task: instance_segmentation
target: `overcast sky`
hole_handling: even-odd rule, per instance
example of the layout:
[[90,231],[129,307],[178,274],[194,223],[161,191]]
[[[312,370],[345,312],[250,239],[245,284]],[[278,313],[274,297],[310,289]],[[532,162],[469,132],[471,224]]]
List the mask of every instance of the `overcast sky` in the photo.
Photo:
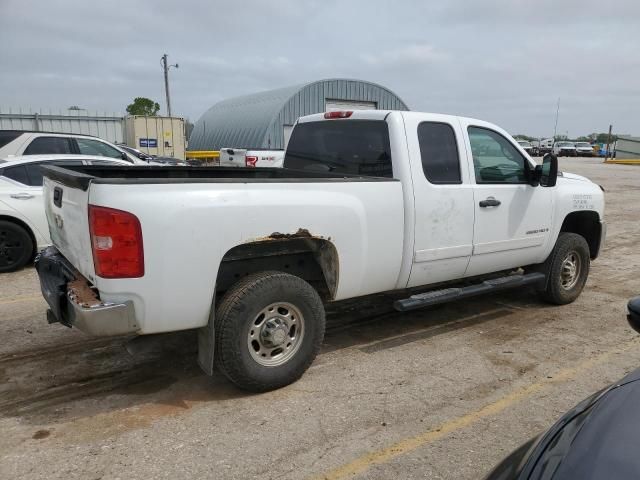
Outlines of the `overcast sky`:
[[606,130],[611,122],[616,133],[640,134],[640,0],[475,0],[404,1],[292,0],[231,0],[227,1],[129,0],[72,1],[0,0],[0,107],[64,108],[75,105],[92,110],[124,113],[127,104],[136,96],[149,96],[165,107],[160,57],[165,51],[180,68],[170,72],[173,113],[195,120],[217,101],[238,95],[331,77],[356,78],[380,83],[397,93],[413,110],[448,113],[476,117],[497,123],[511,132],[547,137],[553,133],[557,98],[561,98],[558,132],[573,136]]

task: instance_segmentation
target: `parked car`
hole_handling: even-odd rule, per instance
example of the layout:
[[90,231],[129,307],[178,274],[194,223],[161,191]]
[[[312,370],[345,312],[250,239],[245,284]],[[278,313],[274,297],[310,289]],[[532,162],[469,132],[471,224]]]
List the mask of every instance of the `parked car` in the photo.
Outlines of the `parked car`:
[[[585,284],[591,260],[598,256],[606,230],[603,221],[604,198],[602,189],[584,177],[564,172],[558,177],[556,156],[548,155],[537,166],[506,131],[488,122],[461,117],[415,112],[358,110],[329,112],[300,118],[293,129],[282,169],[154,169],[142,179],[138,168],[109,171],[86,167],[46,170],[45,190],[50,230],[54,245],[40,255],[37,266],[43,291],[50,308],[49,318],[94,335],[145,334],[198,328],[199,364],[211,375],[215,361],[228,378],[242,388],[257,392],[277,388],[295,381],[309,367],[322,343],[325,325],[324,303],[405,288],[431,286],[431,291],[395,301],[395,309],[404,311],[509,288],[536,287],[549,302],[563,305],[577,299]],[[77,285],[89,286],[96,295],[87,303],[77,301]],[[442,282],[466,281],[473,277],[474,284],[435,289]]]
[[589,142],[576,142],[575,145],[576,155],[579,156],[590,157],[594,155],[594,150],[592,146]]
[[562,142],[556,142],[553,147],[553,154],[557,156],[569,156],[576,157],[576,148],[573,142],[560,141]]
[[534,147],[529,141],[525,140],[517,140],[517,143],[531,156],[536,156],[537,154],[537,148]]
[[17,156],[40,155],[81,155],[98,156],[123,160],[136,164],[145,164],[148,163],[108,142],[99,138],[87,135],[77,134],[67,134],[50,132],[32,131],[2,130],[0,134],[0,159],[6,159]]
[[284,150],[251,150],[235,148],[224,148],[220,150],[220,166],[229,167],[268,167],[279,168],[283,166],[284,158],[285,154]]
[[106,158],[97,156],[43,155],[32,155],[23,157],[14,157],[9,160],[0,160],[0,273],[16,270],[21,268],[33,259],[35,252],[51,244],[42,195],[43,178],[41,169],[43,165],[71,166],[90,165],[131,166],[130,162],[123,160]]
[[549,139],[545,139],[539,140],[537,145],[538,149],[538,154],[540,155],[544,155],[548,153],[552,153],[553,150],[554,140],[553,138],[547,138]]
[[[540,480],[544,479],[565,480],[592,480],[599,479],[634,480],[640,477],[640,458],[637,453],[637,446],[640,441],[640,409],[640,368],[612,385],[590,396],[561,417],[549,430],[530,440],[508,456],[486,476],[484,480]],[[629,301],[629,322],[636,331],[640,332],[640,296]]]
[[146,162],[152,161],[154,157],[135,148],[128,146],[124,144],[117,144],[117,147],[136,157],[137,158]]

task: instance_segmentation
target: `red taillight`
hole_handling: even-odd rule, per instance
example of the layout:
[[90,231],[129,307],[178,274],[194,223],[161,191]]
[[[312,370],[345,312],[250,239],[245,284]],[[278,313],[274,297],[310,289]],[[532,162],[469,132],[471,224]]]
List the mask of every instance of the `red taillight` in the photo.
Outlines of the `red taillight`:
[[324,119],[328,119],[349,118],[353,113],[353,111],[332,111],[330,112],[326,112],[324,115]]
[[256,167],[257,161],[258,161],[258,157],[256,156],[246,156],[245,158],[245,162],[247,167]]
[[96,274],[103,278],[135,278],[144,276],[144,261],[142,233],[140,223],[136,216],[128,212],[99,206],[89,205],[89,224],[95,270]]

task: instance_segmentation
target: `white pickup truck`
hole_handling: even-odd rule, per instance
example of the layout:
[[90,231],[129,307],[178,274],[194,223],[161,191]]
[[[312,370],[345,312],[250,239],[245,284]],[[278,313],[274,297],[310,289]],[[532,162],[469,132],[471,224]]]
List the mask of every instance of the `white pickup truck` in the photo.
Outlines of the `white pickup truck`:
[[341,111],[299,118],[287,148],[284,168],[191,168],[45,167],[45,201],[53,246],[42,252],[36,262],[43,293],[49,305],[48,321],[76,327],[92,335],[146,334],[198,328],[199,364],[210,375],[216,365],[236,385],[255,392],[277,388],[297,380],[312,362],[322,343],[325,326],[324,303],[388,291],[407,291],[407,298],[395,302],[396,309],[403,311],[508,288],[536,287],[550,303],[565,304],[577,298],[586,283],[590,262],[601,250],[605,233],[603,189],[585,178],[557,171],[557,159],[550,154],[537,166],[510,135],[495,125],[480,120],[428,113],[385,111]]

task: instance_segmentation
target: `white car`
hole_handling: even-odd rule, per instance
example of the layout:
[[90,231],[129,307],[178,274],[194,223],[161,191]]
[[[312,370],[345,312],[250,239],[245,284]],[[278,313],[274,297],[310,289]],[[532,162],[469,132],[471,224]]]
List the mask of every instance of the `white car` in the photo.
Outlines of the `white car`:
[[552,152],[558,157],[563,156],[576,156],[576,147],[574,143],[565,141],[559,141],[554,144]]
[[[510,288],[535,287],[549,303],[567,304],[579,297],[587,280],[591,260],[597,257],[604,239],[604,196],[601,187],[582,176],[557,171],[558,158],[548,154],[538,166],[508,133],[491,123],[464,117],[405,111],[360,110],[328,112],[299,118],[285,153],[284,168],[260,169],[243,168],[151,169],[143,178],[131,169],[93,170],[89,167],[45,169],[45,205],[53,246],[42,251],[36,263],[44,297],[49,305],[48,321],[73,326],[91,335],[148,334],[198,328],[199,364],[211,375],[215,362],[229,379],[246,390],[261,391],[280,387],[297,380],[310,365],[324,340],[326,303],[391,291],[407,296],[394,302],[395,309],[404,311]],[[419,287],[431,291],[413,295],[405,290]]]
[[70,134],[47,132],[7,130],[0,130],[0,159],[6,159],[18,156],[41,155],[51,155],[60,154],[69,156],[74,155],[97,156],[123,160],[127,161],[132,164],[138,164],[147,165],[147,162],[106,141],[96,137],[79,134]]
[[576,152],[577,156],[581,156],[590,157],[594,155],[593,147],[592,146],[589,142],[576,142],[575,145]]
[[42,187],[43,179],[41,165],[77,166],[82,165],[108,165],[131,166],[130,161],[93,156],[71,155],[32,155],[24,157],[14,157],[7,160],[0,160],[0,273],[16,270],[27,264],[33,257],[35,252],[51,244],[42,195]]

